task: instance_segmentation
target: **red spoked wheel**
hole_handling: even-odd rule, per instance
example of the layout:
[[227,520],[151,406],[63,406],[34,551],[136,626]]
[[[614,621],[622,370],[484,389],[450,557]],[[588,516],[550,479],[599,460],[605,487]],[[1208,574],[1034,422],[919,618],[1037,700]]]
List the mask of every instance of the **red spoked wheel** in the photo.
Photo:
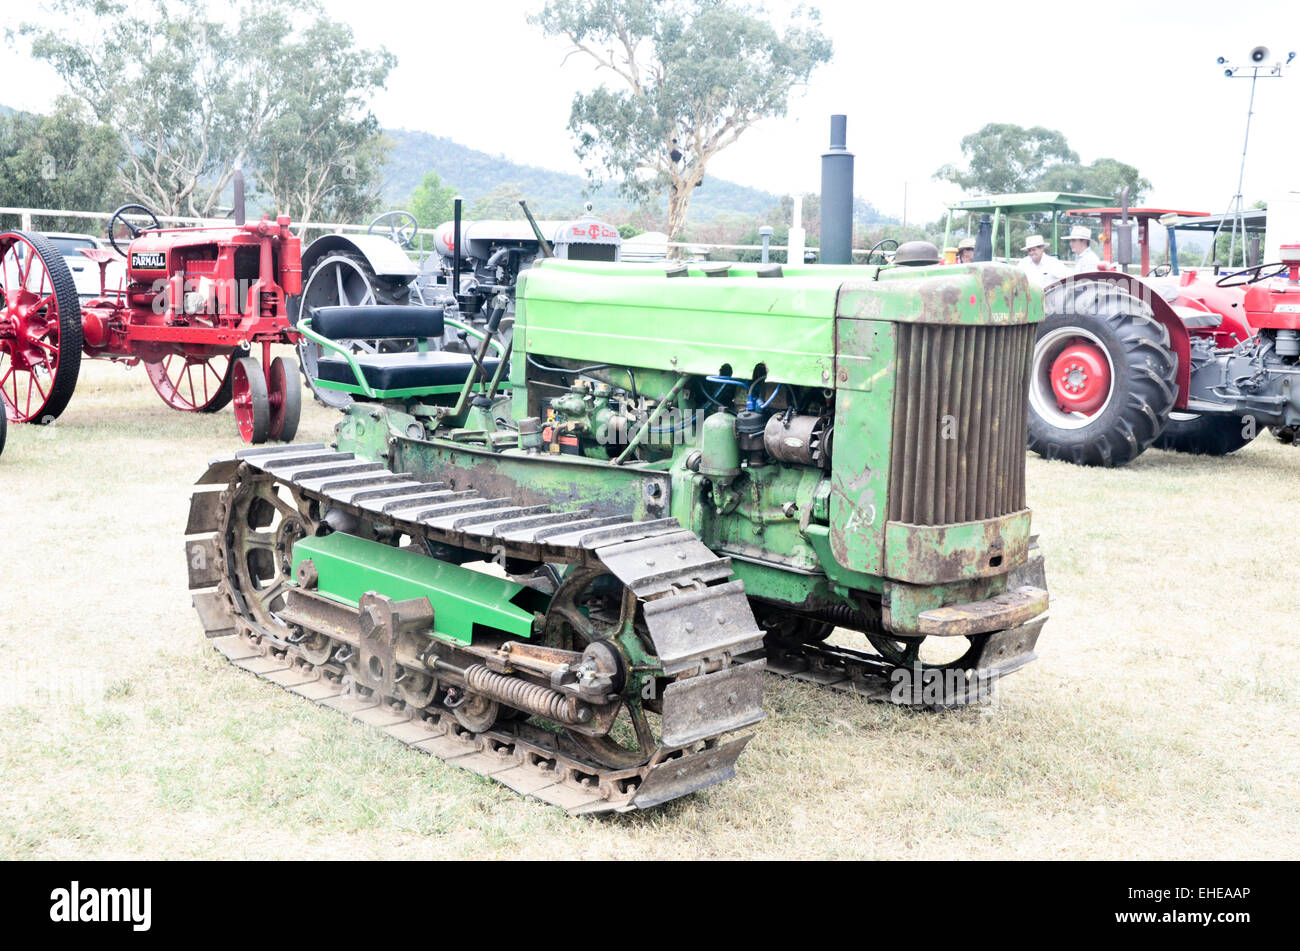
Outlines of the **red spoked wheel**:
[[231,374],[232,396],[237,425],[244,442],[255,444],[265,443],[269,433],[271,412],[266,383],[259,363],[255,358],[246,357],[235,360]]
[[169,354],[158,361],[145,364],[148,376],[158,394],[167,405],[178,411],[212,413],[224,408],[231,400],[231,384],[234,359],[228,354],[209,356],[190,356],[183,354]]
[[270,406],[269,439],[291,442],[297,432],[301,411],[301,387],[298,368],[283,357],[277,357],[272,362],[270,370],[270,381],[268,397]]
[[16,232],[0,234],[0,396],[7,419],[17,422],[50,423],[64,411],[73,393],[79,371],[82,345],[81,316],[76,288],[66,262],[49,241],[41,235]]

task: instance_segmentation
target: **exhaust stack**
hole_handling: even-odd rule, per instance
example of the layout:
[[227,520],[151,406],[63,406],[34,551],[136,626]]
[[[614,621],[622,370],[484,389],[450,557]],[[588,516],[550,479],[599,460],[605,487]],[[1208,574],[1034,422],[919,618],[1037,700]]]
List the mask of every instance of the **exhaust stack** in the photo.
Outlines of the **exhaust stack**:
[[830,148],[822,157],[820,263],[851,264],[852,239],[854,154],[846,150],[846,115],[832,115]]

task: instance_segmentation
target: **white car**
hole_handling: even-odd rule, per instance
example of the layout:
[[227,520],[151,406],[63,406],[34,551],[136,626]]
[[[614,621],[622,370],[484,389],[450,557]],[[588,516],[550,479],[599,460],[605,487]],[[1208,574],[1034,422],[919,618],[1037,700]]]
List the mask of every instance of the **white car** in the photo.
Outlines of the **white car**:
[[124,286],[126,270],[124,261],[105,240],[87,234],[43,232],[43,236],[47,238],[63,256],[72,274],[79,298],[83,300],[101,296],[100,270],[97,264],[81,253],[81,249],[96,248],[106,250],[114,256],[107,266],[104,287],[105,295],[113,295]]

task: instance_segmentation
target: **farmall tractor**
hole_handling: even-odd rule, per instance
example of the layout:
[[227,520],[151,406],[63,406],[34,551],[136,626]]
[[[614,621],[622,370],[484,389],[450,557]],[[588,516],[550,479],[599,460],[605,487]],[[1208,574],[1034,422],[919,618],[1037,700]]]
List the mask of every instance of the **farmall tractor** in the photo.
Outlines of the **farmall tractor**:
[[[297,341],[286,312],[286,298],[301,291],[300,242],[290,231],[288,217],[215,227],[165,229],[147,207],[130,205],[117,209],[110,222],[110,241],[127,263],[124,287],[107,288],[105,274],[113,253],[100,248],[81,251],[100,267],[100,296],[81,302],[63,256],[42,235],[17,231],[0,234],[0,392],[6,418],[15,422],[50,423],[64,411],[73,395],[82,356],[144,365],[152,385],[168,406],[181,411],[213,413],[233,401],[238,430],[246,441],[291,440],[297,430],[301,399],[297,368],[280,356],[271,360],[271,345]],[[260,344],[262,362],[249,353]],[[132,221],[149,220],[142,229]]]
[[[1029,447],[1042,456],[1087,465],[1125,465],[1149,447],[1220,456],[1241,448],[1267,427],[1293,437],[1300,418],[1300,245],[1282,246],[1284,260],[1218,275],[1207,269],[1187,269],[1177,275],[1149,265],[1149,222],[1171,214],[1188,215],[1167,209],[1094,207],[1078,211],[1082,198],[1098,204],[1094,196],[1067,195],[1057,211],[1103,219],[1105,260],[1100,270],[1073,275],[1044,287],[1045,318],[1039,328],[1030,383]],[[1124,273],[1113,261],[1112,226],[1124,214],[1138,224],[1142,276]],[[993,196],[981,207],[962,202],[961,210],[1018,210],[1012,196]]]

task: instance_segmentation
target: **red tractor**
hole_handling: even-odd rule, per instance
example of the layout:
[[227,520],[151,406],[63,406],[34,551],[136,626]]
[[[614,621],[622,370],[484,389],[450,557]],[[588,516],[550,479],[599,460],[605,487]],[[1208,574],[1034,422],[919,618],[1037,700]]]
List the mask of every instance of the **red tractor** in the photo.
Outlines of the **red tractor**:
[[[271,359],[272,344],[297,344],[298,337],[287,316],[286,299],[301,292],[301,246],[286,216],[226,226],[164,229],[152,211],[139,205],[126,205],[114,212],[109,227],[110,242],[127,261],[125,286],[107,289],[105,275],[113,254],[100,248],[81,251],[100,268],[100,296],[80,303],[68,265],[52,244],[39,234],[16,231],[0,234],[0,397],[8,420],[44,424],[55,420],[67,406],[76,384],[82,355],[134,365],[143,362],[155,391],[175,410],[213,413],[233,401],[237,425],[245,441],[292,440],[298,425],[302,398],[297,367],[282,357]],[[261,345],[261,364],[250,352]],[[130,220],[150,219],[144,228]]]
[[1078,212],[1103,219],[1105,262],[1100,270],[1073,275],[1044,288],[1046,317],[1039,329],[1030,388],[1029,445],[1041,455],[1087,465],[1115,466],[1127,463],[1150,446],[1192,453],[1223,455],[1243,447],[1268,426],[1289,442],[1300,422],[1300,245],[1283,246],[1283,261],[1218,275],[1207,269],[1189,269],[1180,274],[1149,266],[1149,221],[1170,214],[1166,209],[1128,209],[1127,214],[1138,221],[1143,278],[1112,269],[1112,224],[1121,209],[1101,208]]

